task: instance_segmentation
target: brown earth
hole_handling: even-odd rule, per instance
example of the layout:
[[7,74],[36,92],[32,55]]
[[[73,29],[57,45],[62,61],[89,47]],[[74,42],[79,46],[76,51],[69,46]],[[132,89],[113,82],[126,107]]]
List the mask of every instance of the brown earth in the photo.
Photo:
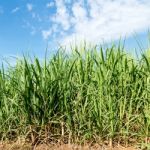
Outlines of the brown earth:
[[50,144],[50,145],[45,144],[41,144],[37,146],[32,147],[30,144],[19,144],[15,143],[9,144],[4,143],[6,144],[0,144],[0,150],[138,150],[140,149],[136,149],[132,147],[125,148],[121,146],[116,147],[114,148],[110,148],[107,146],[101,146],[97,144],[96,146],[96,144],[93,146],[87,146],[89,145],[84,146],[63,144],[63,145]]

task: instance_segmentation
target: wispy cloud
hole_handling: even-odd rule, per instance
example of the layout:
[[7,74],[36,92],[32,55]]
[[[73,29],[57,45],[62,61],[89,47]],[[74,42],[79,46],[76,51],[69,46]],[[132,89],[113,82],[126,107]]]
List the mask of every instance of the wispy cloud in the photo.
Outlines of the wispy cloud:
[[49,38],[50,35],[51,37],[52,31],[51,29],[48,30],[43,30],[42,33],[43,38],[46,40]]
[[59,34],[59,35],[63,35],[63,32],[59,30],[59,26],[56,24],[50,27],[50,28],[46,30],[42,30],[41,32],[42,32],[43,39],[48,40],[49,37],[51,37],[55,39],[56,37],[57,39],[57,32],[60,31]]
[[63,32],[59,30],[59,26],[56,24],[54,25],[48,29],[47,30],[43,30],[41,31],[42,33],[43,39],[48,40],[49,37],[51,37],[55,39],[56,37],[57,39],[57,35],[58,31],[60,31],[59,34],[59,35],[63,35]]
[[32,18],[38,20],[36,21],[41,22],[42,20],[42,19],[38,13],[32,12]]
[[61,25],[64,30],[68,30],[70,28],[71,24],[70,20],[71,18],[69,15],[70,12],[69,11],[67,8],[67,7],[64,2],[64,0],[62,0],[56,1],[58,0],[54,1],[56,2],[56,14],[52,17],[52,21],[57,24]]
[[49,8],[53,7],[55,4],[54,2],[50,2],[46,4],[46,7]]
[[11,13],[15,13],[15,12],[19,11],[19,9],[21,8],[18,7],[14,8],[11,12]]
[[[73,1],[71,4],[69,0],[55,0],[56,6],[56,12],[53,17],[50,18],[54,25],[58,25],[59,27],[57,31],[58,34],[63,32],[64,37],[58,38],[59,42],[66,43],[71,41],[75,39],[81,40],[82,39],[92,42],[96,42],[115,40],[123,36],[129,36],[135,32],[140,32],[146,29],[150,26],[150,1],[144,0],[119,0],[115,1],[109,0],[81,0]],[[48,37],[56,33],[50,31],[42,37]],[[66,3],[70,3],[69,7]]]
[[27,3],[26,8],[27,6],[27,9],[29,12],[32,11],[33,7],[34,6],[30,3]]
[[24,24],[23,23],[22,27],[30,30],[30,34],[33,35],[35,35],[37,32],[37,28],[30,23],[29,21],[25,20],[23,20]]

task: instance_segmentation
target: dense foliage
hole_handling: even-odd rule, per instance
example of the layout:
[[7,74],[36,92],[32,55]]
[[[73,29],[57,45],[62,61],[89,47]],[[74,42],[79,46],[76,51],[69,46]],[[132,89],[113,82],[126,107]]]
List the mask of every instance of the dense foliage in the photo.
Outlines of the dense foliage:
[[6,69],[2,68],[0,72],[0,140],[15,139],[22,136],[29,140],[31,137],[34,142],[43,139],[51,140],[56,139],[63,139],[64,141],[75,142],[83,142],[87,140],[100,142],[105,140],[111,142],[122,142],[127,143],[131,141],[147,141],[150,134],[150,58],[145,54],[138,60],[128,55],[121,46],[112,46],[111,48],[103,49],[103,47],[97,48],[89,48],[90,50],[86,47],[80,48],[76,48],[70,53],[66,53],[62,50],[60,50],[50,59],[45,58],[44,63],[40,62],[38,58],[30,59],[26,57],[18,61],[15,67],[10,67]]

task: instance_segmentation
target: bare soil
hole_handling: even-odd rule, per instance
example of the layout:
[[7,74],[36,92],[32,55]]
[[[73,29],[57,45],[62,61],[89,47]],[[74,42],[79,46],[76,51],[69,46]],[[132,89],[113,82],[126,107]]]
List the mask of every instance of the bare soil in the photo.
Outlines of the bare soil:
[[84,146],[77,145],[61,144],[63,145],[55,144],[51,144],[49,145],[45,144],[41,144],[37,146],[31,146],[31,144],[21,144],[15,143],[7,144],[9,143],[2,144],[1,142],[0,146],[0,150],[139,150],[133,147],[130,147],[126,148],[121,146],[117,146],[113,148],[111,148],[107,146],[101,146],[97,144],[96,144],[93,146],[86,145]]

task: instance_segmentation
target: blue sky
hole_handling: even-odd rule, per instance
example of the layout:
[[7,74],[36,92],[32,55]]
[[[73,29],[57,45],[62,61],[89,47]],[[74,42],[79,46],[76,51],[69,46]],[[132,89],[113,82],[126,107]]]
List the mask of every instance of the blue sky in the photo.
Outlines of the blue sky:
[[35,54],[41,58],[44,54],[46,47],[54,51],[58,45],[70,45],[67,43],[72,43],[76,41],[77,45],[80,41],[85,40],[94,44],[98,44],[104,41],[106,42],[117,41],[121,36],[122,38],[126,37],[126,47],[130,49],[129,51],[132,52],[132,48],[137,46],[134,37],[135,32],[137,36],[145,48],[147,45],[147,32],[150,26],[150,0],[0,0],[0,57],[15,55],[20,55],[25,52]]

